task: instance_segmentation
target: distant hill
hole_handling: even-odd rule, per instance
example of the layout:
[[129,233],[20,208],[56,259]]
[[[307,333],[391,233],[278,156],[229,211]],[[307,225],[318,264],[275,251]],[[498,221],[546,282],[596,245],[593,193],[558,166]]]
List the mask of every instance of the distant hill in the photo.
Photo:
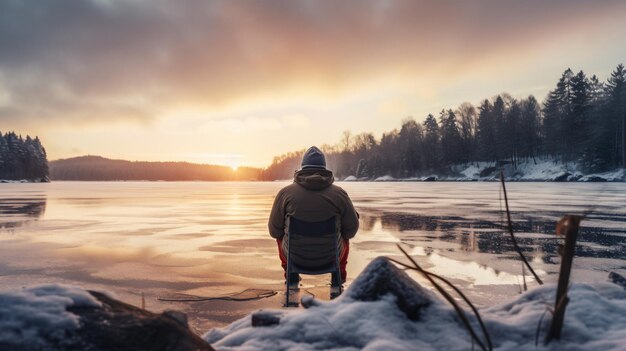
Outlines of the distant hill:
[[185,162],[156,162],[132,161],[108,159],[100,156],[94,156],[90,155],[66,159],[62,159],[49,162],[51,180],[112,181],[129,181],[134,180],[161,181],[223,181],[246,180],[258,180],[261,170],[256,168],[244,167],[239,167],[236,171],[227,166],[210,165]]

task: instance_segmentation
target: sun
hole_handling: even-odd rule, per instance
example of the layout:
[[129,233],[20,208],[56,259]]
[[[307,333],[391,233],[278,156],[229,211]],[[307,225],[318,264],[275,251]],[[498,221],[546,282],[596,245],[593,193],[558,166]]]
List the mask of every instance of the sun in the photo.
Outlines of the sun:
[[239,167],[236,165],[232,165],[230,166],[232,170],[232,171],[236,172],[237,171]]

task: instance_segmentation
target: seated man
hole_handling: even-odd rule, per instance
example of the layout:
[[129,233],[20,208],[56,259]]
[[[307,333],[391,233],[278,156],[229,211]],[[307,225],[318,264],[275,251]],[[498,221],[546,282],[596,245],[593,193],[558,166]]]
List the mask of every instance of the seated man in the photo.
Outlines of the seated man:
[[[346,268],[349,249],[349,239],[353,238],[357,232],[359,226],[358,215],[348,195],[342,188],[333,184],[334,178],[332,172],[326,168],[325,155],[316,147],[311,147],[305,152],[301,164],[301,169],[294,174],[294,182],[280,190],[274,201],[268,224],[270,235],[277,240],[281,265],[286,271],[287,261],[287,249],[282,240],[284,236],[288,231],[286,217],[292,216],[300,220],[311,222],[316,222],[326,220],[334,216],[338,218],[340,223],[339,257],[342,284],[346,279]],[[296,274],[288,279],[290,284],[299,281],[299,276]]]

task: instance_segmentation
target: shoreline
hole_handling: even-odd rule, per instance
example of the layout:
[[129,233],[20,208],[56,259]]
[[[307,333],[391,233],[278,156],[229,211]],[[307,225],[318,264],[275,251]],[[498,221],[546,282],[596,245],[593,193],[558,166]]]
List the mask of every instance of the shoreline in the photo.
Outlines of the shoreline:
[[[261,180],[88,180],[52,179],[48,181],[9,180],[4,180],[0,179],[0,184],[42,184],[56,182],[88,182],[127,183],[131,182],[154,183],[236,183],[261,183],[284,182],[291,182],[293,179]],[[492,178],[487,179],[475,178],[470,179],[462,178],[447,178],[442,177],[442,179],[435,179],[431,180],[427,179],[403,178],[391,179],[354,179],[335,180],[335,182],[345,183],[408,183],[413,182],[417,183],[426,182],[465,182],[469,183],[484,182],[500,182],[500,179]],[[524,183],[625,183],[626,179],[605,178],[597,179],[561,180],[557,180],[548,178],[544,179],[518,179],[505,177],[505,181],[509,182]]]
[[[424,348],[464,350],[474,346],[452,307],[439,296],[385,258],[380,257],[372,259],[340,297],[331,301],[320,300],[313,295],[304,295],[301,308],[289,308],[249,306],[247,313],[223,326],[194,330],[186,313],[176,308],[155,312],[142,306],[135,306],[106,291],[56,283],[26,286],[0,291],[0,305],[11,318],[0,321],[7,332],[0,337],[0,347],[11,349],[97,349],[114,347],[121,350],[156,349],[165,342],[177,349],[211,350],[225,348],[234,350],[261,349],[287,350],[296,348],[336,350],[351,348],[414,349],[417,344]],[[622,276],[611,272],[604,281],[593,284],[573,282],[568,292],[569,302],[561,339],[546,347],[553,349],[569,349],[575,345],[590,349],[621,350],[626,336],[623,330],[626,321],[623,317],[626,298],[626,282]],[[483,329],[485,338],[489,334],[494,350],[532,349],[539,332],[543,337],[548,331],[549,323],[542,323],[546,301],[554,301],[555,283],[541,286],[533,284],[528,291],[511,296],[506,300],[477,308],[489,328]],[[293,333],[294,328],[302,330],[301,334]],[[610,317],[598,319],[598,314]],[[205,311],[212,308],[204,304]],[[595,328],[598,332],[588,333]]]

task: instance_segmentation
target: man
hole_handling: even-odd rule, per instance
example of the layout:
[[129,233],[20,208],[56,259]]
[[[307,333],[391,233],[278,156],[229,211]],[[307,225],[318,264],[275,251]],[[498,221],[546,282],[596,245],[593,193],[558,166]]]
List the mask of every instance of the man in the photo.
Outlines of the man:
[[[287,249],[282,240],[284,236],[288,231],[287,217],[292,216],[300,220],[311,222],[323,221],[335,216],[340,222],[339,256],[341,280],[344,284],[347,275],[346,268],[349,249],[349,239],[353,238],[357,232],[359,226],[358,215],[348,195],[342,188],[333,184],[334,180],[332,171],[326,169],[325,155],[317,147],[313,146],[306,151],[301,162],[301,169],[295,172],[293,183],[280,190],[274,201],[268,224],[270,235],[277,240],[282,269],[286,270],[287,262]],[[288,279],[290,284],[299,281],[299,276],[296,274]]]

